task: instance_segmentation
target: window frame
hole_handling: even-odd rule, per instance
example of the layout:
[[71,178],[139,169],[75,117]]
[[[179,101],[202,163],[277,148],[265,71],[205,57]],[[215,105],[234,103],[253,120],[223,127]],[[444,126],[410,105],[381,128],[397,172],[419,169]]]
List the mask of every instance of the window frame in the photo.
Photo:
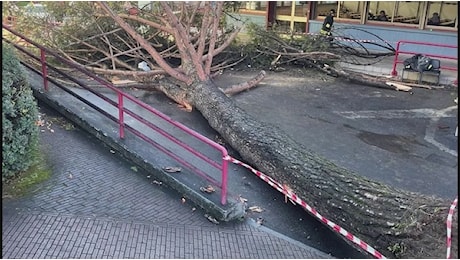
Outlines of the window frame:
[[[419,3],[417,16],[420,16],[419,20],[417,24],[399,22],[394,20],[395,15],[398,14],[398,9],[402,2],[394,1],[393,10],[387,12],[387,16],[391,16],[389,21],[379,21],[371,20],[367,19],[367,15],[371,4],[371,2],[377,2],[376,8],[380,8],[379,7],[378,1],[358,1],[363,3],[364,7],[361,14],[361,19],[357,19],[345,18],[339,16],[335,18],[336,22],[351,24],[356,24],[380,26],[389,27],[397,27],[410,29],[414,29],[436,31],[444,31],[451,32],[458,31],[458,10],[457,13],[457,18],[453,18],[455,23],[453,27],[434,25],[426,25],[430,14],[428,14],[429,10],[429,3],[432,2],[424,1],[409,1],[412,2],[417,2]],[[321,2],[317,2],[314,6],[314,10],[312,10],[313,16],[311,20],[319,21],[323,21],[327,16],[319,15],[317,10],[318,6]],[[458,7],[458,2],[453,1],[440,1],[435,3],[441,3],[441,7],[447,2],[451,4],[456,3]],[[340,10],[341,5],[339,4],[343,1],[337,1],[337,6],[333,9]]]

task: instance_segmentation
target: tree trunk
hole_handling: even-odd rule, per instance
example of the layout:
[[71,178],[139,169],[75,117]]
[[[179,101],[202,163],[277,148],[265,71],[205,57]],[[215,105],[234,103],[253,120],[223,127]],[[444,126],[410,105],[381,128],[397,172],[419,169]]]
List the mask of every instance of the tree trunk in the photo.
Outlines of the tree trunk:
[[[210,81],[195,84],[187,97],[190,103],[199,110],[213,128],[218,131],[227,142],[240,153],[246,162],[283,184],[287,185],[297,195],[313,207],[324,216],[368,243],[387,257],[409,258],[440,258],[445,256],[446,246],[445,224],[449,206],[451,202],[393,188],[370,180],[335,165],[326,159],[316,155],[274,126],[269,126],[254,119],[239,107]],[[453,223],[454,237],[458,236],[457,214],[455,214]],[[454,238],[453,258],[458,257],[456,237]]]

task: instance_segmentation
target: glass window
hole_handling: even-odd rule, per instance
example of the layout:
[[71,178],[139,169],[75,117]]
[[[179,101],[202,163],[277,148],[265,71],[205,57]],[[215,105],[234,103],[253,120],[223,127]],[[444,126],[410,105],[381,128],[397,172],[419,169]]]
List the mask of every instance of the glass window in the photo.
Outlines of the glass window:
[[392,20],[393,22],[411,24],[419,24],[419,19],[421,16],[422,11],[423,13],[423,7],[420,1],[402,1],[396,3],[395,12],[395,14]]
[[266,11],[267,6],[267,2],[265,1],[244,1],[242,2],[238,2],[239,11]]
[[428,9],[426,24],[430,26],[443,27],[458,27],[457,23],[458,11],[458,2],[451,2],[441,1],[439,2],[429,2]]
[[396,2],[392,1],[370,1],[369,3],[369,7],[368,20],[373,20],[383,22],[391,22],[391,19],[395,10],[395,6]]
[[274,24],[274,29],[278,31],[287,32],[291,31],[290,25],[290,21],[277,20],[275,26]]
[[339,11],[337,14],[337,18],[353,19],[357,19],[357,20],[361,19],[361,16],[364,11],[364,2],[360,1],[340,1],[339,4]]
[[306,31],[306,23],[304,22],[294,22],[294,32],[297,33],[305,33]]
[[388,22],[395,23],[412,24],[416,25],[420,23],[420,17],[422,17],[423,9],[423,3],[419,1],[369,1],[369,7],[368,20],[371,21]]
[[[431,29],[444,27],[445,28],[458,28],[458,1],[432,1],[428,2],[418,1],[367,1],[367,21],[371,24],[382,24],[386,23],[397,24],[401,26],[423,29],[426,26]],[[336,18],[345,19],[363,20],[362,17],[365,13],[366,1],[344,1],[322,1],[314,2],[314,13],[312,18],[323,19],[328,14],[331,9],[336,9]],[[290,6],[289,2],[280,2],[285,4],[280,6]]]
[[338,5],[338,1],[320,1],[318,2],[317,3],[316,12],[316,16],[326,16],[329,12],[332,8],[333,9],[337,12]]
[[291,13],[291,2],[289,1],[277,1],[276,8],[276,14],[279,15],[290,15]]
[[[292,2],[279,2],[278,0],[276,7],[276,14],[279,15],[285,15],[289,16],[292,14],[293,10]],[[299,17],[306,17],[306,16],[308,9],[308,3],[303,1],[295,1],[294,12],[294,16]]]

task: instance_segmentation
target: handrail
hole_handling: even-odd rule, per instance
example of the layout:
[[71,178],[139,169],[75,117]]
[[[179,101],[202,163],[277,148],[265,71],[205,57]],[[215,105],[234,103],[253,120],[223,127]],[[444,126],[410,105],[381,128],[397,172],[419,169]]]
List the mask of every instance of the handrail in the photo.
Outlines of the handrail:
[[[60,88],[72,95],[81,101],[95,109],[99,112],[119,125],[119,136],[121,139],[125,138],[124,131],[125,127],[143,140],[154,146],[190,169],[195,173],[213,183],[221,188],[221,204],[225,205],[227,202],[227,192],[228,162],[226,158],[228,155],[226,148],[178,122],[173,120],[168,116],[130,95],[121,91],[115,87],[109,82],[99,77],[79,64],[73,62],[62,57],[58,54],[21,34],[12,30],[7,24],[2,23],[2,28],[10,32],[20,38],[36,47],[40,50],[40,58],[36,57],[32,53],[2,37],[3,40],[13,44],[13,46],[24,53],[40,62],[42,66],[41,73],[43,77],[45,90],[48,91],[48,81],[50,81]],[[219,183],[210,176],[192,165],[175,154],[124,122],[124,117],[125,113],[144,125],[165,137],[215,168],[221,170],[221,181]],[[160,128],[124,106],[124,99],[130,100],[148,112],[162,119],[169,124],[220,152],[222,157],[220,165],[210,158],[184,143]],[[71,80],[113,106],[118,107],[118,118],[114,117],[105,111],[91,103],[49,77],[47,73],[48,68]],[[64,64],[71,67],[95,80],[107,88],[115,92],[118,98],[116,102],[93,90],[80,81],[54,67],[46,62],[46,54],[50,54]],[[38,71],[30,66],[26,66],[32,69],[38,73]]]
[[[458,60],[457,56],[450,56],[442,55],[427,53],[414,52],[408,51],[404,51],[400,49],[402,44],[424,45],[425,46],[434,46],[443,48],[447,48],[458,49],[458,46],[456,45],[443,44],[426,42],[422,42],[402,40],[397,42],[396,46],[396,50],[394,58],[392,70],[391,75],[393,76],[397,76],[397,72],[396,70],[397,64],[405,62],[402,60],[398,60],[399,53],[400,54],[409,54],[413,55],[418,53],[431,57],[453,60]],[[456,71],[458,71],[458,67],[442,66],[442,63],[440,69],[442,69]],[[454,84],[457,84],[457,78],[454,82]]]

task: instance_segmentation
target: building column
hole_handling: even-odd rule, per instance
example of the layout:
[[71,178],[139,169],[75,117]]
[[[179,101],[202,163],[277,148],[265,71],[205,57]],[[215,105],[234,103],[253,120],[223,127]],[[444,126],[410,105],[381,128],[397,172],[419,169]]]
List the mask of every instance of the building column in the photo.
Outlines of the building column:
[[273,24],[277,23],[276,22],[276,1],[268,1],[266,13],[266,28],[267,30],[272,28]]

